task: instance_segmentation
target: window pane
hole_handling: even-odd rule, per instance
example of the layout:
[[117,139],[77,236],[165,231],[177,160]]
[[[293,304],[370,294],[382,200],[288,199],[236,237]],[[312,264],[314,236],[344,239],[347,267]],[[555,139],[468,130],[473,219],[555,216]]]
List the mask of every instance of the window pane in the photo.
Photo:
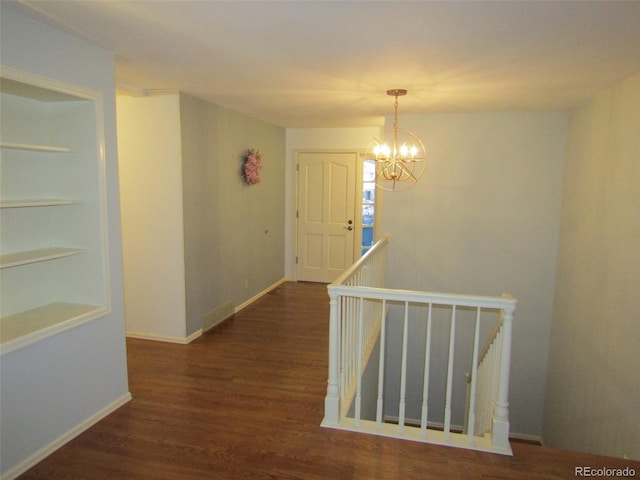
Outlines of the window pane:
[[367,182],[375,181],[375,167],[376,169],[375,161],[369,160],[365,160],[363,163],[363,179],[366,183]]
[[363,185],[363,203],[375,203],[375,183],[371,182],[365,182]]
[[373,245],[373,228],[363,228],[362,233],[362,246],[365,247],[369,247]]
[[374,206],[372,205],[363,205],[362,208],[362,221],[363,225],[373,225],[374,223]]
[[376,162],[373,160],[367,160],[363,162],[363,181],[362,210],[362,237],[361,254],[364,255],[373,246],[374,240],[374,224],[376,196]]

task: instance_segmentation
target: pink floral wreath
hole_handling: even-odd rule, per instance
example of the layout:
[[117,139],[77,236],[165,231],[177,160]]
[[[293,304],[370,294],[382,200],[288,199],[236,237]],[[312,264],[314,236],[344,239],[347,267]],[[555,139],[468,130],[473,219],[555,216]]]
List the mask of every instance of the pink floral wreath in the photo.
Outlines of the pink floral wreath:
[[248,151],[244,161],[243,170],[244,178],[247,184],[252,185],[261,183],[260,172],[262,168],[262,158],[260,152],[253,149],[248,150]]

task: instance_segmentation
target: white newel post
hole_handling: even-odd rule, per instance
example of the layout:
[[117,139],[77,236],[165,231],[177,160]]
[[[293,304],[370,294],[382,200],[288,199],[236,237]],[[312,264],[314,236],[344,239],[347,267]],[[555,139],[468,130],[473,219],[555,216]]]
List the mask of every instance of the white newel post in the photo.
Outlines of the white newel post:
[[508,403],[511,348],[513,314],[515,307],[512,307],[503,309],[502,342],[502,346],[500,356],[499,379],[497,396],[493,419],[492,444],[494,450],[501,451],[510,452],[511,450],[509,443],[509,420]]
[[339,421],[340,409],[339,374],[339,355],[340,335],[339,312],[339,301],[338,296],[333,292],[331,287],[329,287],[330,305],[329,345],[329,355],[328,380],[327,393],[325,399],[325,414],[324,423],[328,425],[338,425]]

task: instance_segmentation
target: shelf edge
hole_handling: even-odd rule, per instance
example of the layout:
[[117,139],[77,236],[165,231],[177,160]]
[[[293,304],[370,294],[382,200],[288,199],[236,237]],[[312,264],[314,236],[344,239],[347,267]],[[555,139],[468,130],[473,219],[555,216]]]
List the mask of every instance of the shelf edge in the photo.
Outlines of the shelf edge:
[[108,314],[110,310],[107,306],[102,306],[86,305],[87,308],[94,307],[94,308],[83,313],[67,319],[62,320],[50,326],[36,330],[30,333],[0,343],[0,356],[4,355],[40,341],[58,334]]
[[57,206],[68,205],[79,203],[77,200],[65,199],[17,199],[13,200],[0,200],[0,208],[12,208],[35,207]]
[[0,255],[0,269],[10,268],[35,263],[67,257],[81,253],[83,250],[75,248],[57,247],[52,247],[50,248],[33,250]]
[[71,148],[54,146],[44,145],[27,144],[7,142],[0,142],[0,148],[15,150],[31,151],[35,152],[56,153],[68,153],[72,151]]

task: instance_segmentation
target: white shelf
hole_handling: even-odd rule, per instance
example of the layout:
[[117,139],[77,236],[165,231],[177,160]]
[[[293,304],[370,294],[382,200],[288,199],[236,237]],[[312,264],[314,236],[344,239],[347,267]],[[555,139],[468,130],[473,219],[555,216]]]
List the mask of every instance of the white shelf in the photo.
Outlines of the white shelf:
[[43,145],[26,144],[6,142],[0,142],[0,148],[15,150],[19,150],[35,152],[52,153],[67,153],[71,152],[71,149],[66,147]]
[[[64,91],[53,89],[49,86],[45,87],[35,85],[14,79],[8,78],[14,76],[10,74],[9,77],[3,77],[0,86],[0,92],[33,100],[44,102],[48,102],[81,101],[86,99],[80,97],[76,94],[71,94]],[[21,76],[23,76],[21,71]]]
[[4,354],[34,342],[61,332],[102,315],[108,310],[102,306],[57,302],[6,317],[0,319],[0,353]]
[[78,203],[74,200],[64,199],[21,199],[19,200],[0,200],[0,208],[10,208],[33,207],[53,206],[68,205]]
[[[100,147],[104,143],[102,99],[98,93],[2,67],[0,88],[0,134],[2,193],[0,204],[2,219],[2,252],[0,256],[0,301],[4,318],[0,319],[0,350],[3,354],[109,313],[105,203],[104,153]],[[50,303],[72,301],[76,303]]]
[[60,247],[51,247],[48,248],[26,251],[0,255],[0,268],[7,268],[50,260],[61,258],[77,254],[83,251],[79,249]]

